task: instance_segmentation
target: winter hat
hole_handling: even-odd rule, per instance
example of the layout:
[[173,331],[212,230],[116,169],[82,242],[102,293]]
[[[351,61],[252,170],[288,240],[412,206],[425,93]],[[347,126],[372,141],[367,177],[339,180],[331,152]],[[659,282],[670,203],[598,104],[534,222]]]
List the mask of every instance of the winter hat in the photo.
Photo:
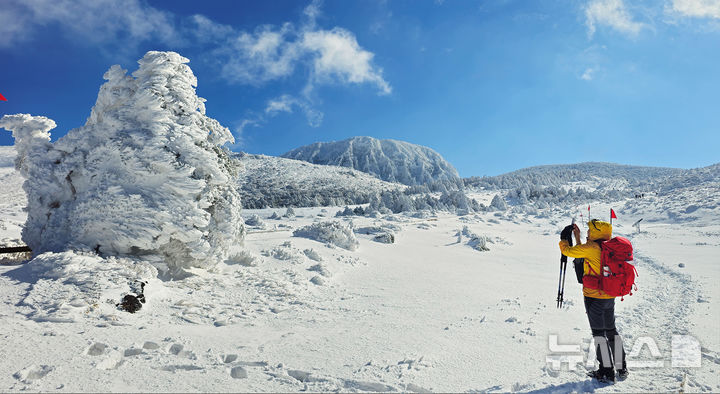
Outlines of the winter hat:
[[589,234],[589,239],[593,241],[601,239],[608,240],[612,238],[612,225],[607,222],[594,219],[588,222]]

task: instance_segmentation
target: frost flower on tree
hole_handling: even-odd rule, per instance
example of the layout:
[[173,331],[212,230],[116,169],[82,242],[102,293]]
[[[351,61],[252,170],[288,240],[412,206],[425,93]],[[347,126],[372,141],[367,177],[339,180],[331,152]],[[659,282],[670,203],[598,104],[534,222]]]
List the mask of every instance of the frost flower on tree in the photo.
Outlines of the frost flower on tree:
[[17,152],[16,167],[26,179],[24,188],[28,196],[28,216],[22,237],[35,253],[73,249],[93,249],[104,255],[141,256],[172,276],[182,268],[211,266],[229,257],[242,243],[244,234],[239,193],[236,189],[239,166],[222,145],[234,140],[229,130],[205,115],[204,100],[196,95],[197,79],[186,64],[189,60],[176,53],[150,51],[139,62],[139,69],[130,76],[118,65],[113,66],[103,75],[107,81],[101,88],[95,105],[85,125],[70,131],[56,142],[51,144],[49,131],[55,127],[55,122],[45,117],[22,114],[3,116],[0,126],[12,131],[15,138]]

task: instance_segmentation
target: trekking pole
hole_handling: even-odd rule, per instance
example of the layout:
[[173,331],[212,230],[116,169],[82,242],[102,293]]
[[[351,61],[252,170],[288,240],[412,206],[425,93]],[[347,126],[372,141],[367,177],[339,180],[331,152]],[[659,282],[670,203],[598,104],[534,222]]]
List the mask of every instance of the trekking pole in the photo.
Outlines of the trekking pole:
[[[560,271],[558,291],[557,300],[557,308],[562,308],[563,303],[564,299],[564,286],[566,273],[567,263],[567,256],[561,254],[560,265]],[[568,234],[564,239],[568,241],[569,246],[573,246],[572,235]],[[575,220],[573,217],[572,224],[573,225],[575,224]]]
[[559,283],[557,299],[557,308],[561,308],[563,303],[565,275],[567,263],[567,257],[562,255],[560,265],[560,270]]

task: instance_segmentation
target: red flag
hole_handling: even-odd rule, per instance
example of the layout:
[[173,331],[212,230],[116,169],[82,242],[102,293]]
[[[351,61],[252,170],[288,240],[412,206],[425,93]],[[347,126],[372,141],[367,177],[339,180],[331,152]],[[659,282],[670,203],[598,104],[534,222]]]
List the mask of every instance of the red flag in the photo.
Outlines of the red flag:
[[0,100],[4,101],[8,101],[7,100],[1,93],[0,95]]
[[613,209],[611,207],[611,220],[612,218],[616,219],[617,217]]

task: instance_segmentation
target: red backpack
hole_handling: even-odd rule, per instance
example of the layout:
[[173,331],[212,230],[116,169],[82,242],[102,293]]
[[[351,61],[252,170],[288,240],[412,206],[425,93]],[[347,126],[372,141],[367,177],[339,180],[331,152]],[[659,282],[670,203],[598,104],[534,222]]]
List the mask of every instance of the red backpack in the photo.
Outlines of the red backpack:
[[637,287],[634,283],[637,272],[634,266],[627,261],[633,260],[633,249],[630,241],[623,237],[615,237],[608,241],[599,242],[602,251],[601,258],[602,273],[597,273],[592,269],[588,262],[588,267],[591,274],[583,276],[583,285],[591,289],[601,290],[610,296],[621,297],[622,302],[625,295],[632,295],[632,290],[633,286]]

